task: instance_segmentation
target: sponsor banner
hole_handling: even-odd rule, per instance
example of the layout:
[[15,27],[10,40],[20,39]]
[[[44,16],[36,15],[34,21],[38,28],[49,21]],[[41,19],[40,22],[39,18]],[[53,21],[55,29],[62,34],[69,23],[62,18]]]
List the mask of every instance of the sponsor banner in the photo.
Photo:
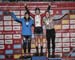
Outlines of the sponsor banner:
[[60,38],[56,38],[55,42],[57,42],[61,43],[62,41],[62,39]]
[[22,52],[22,50],[16,49],[18,50],[14,50],[14,54],[21,54]]
[[12,30],[12,26],[5,26],[4,29],[5,31],[9,31]]
[[21,39],[21,34],[14,34],[13,37],[13,39]]
[[0,40],[0,44],[4,44],[4,40]]
[[69,52],[70,50],[70,48],[63,48],[63,52]]
[[20,58],[21,54],[15,54],[14,57],[14,59],[16,59]]
[[5,50],[5,54],[13,54],[13,50]]
[[70,14],[74,14],[75,12],[75,10],[70,10]]
[[62,33],[62,37],[69,37],[69,33]]
[[70,12],[69,10],[62,10],[62,13],[63,15]]
[[61,37],[61,33],[56,33],[56,37]]
[[56,47],[62,47],[62,43],[56,43],[56,45],[55,43]]
[[0,39],[4,39],[4,35],[0,35]]
[[69,20],[62,20],[62,24],[69,24]]
[[0,49],[4,49],[5,48],[4,45],[0,45]]
[[6,44],[5,47],[5,49],[13,49],[13,45],[11,44]]
[[70,29],[75,29],[75,25],[70,25]]
[[13,40],[5,40],[5,44],[13,44]]
[[62,38],[62,41],[65,42],[70,42],[70,38]]
[[36,53],[36,49],[31,49],[31,53]]
[[70,43],[63,43],[63,47],[70,47]]
[[18,40],[17,38],[15,41],[14,39],[14,44],[18,44],[22,43],[22,39]]
[[13,55],[11,54],[6,54],[6,56],[5,56],[7,59],[8,60],[8,59],[11,60],[13,59]]
[[5,56],[4,55],[0,55],[0,59],[5,59]]
[[0,21],[0,25],[3,25],[3,21]]
[[13,30],[21,30],[20,27],[21,26],[13,26]]
[[75,57],[75,53],[74,51],[71,55],[71,57]]
[[1,15],[0,17],[0,21],[3,21],[3,16]]
[[0,50],[0,54],[5,54],[4,50]]
[[55,52],[62,52],[62,48],[55,48]]
[[5,39],[12,39],[12,35],[10,33],[9,35],[5,35]]
[[75,47],[75,43],[71,43],[71,47]]
[[55,53],[55,55],[57,55],[61,57],[62,57],[62,53]]
[[11,16],[4,16],[4,20],[11,20]]
[[10,21],[4,21],[4,25],[11,25],[13,23]]
[[70,15],[70,19],[75,19],[75,15]]
[[15,21],[13,21],[13,25],[21,25],[21,24]]
[[24,15],[25,11],[21,11],[21,15]]
[[69,29],[69,25],[62,25],[62,29]]
[[0,26],[0,31],[3,31],[3,26]]
[[75,37],[75,33],[70,33],[70,37]]
[[55,27],[54,25],[55,29],[61,29],[62,26],[60,25],[55,25]]
[[75,24],[75,20],[70,20],[70,24]]
[[14,49],[21,49],[21,44],[14,44]]
[[70,38],[71,40],[71,42],[75,43],[75,38]]
[[0,11],[0,15],[3,15],[3,11]]

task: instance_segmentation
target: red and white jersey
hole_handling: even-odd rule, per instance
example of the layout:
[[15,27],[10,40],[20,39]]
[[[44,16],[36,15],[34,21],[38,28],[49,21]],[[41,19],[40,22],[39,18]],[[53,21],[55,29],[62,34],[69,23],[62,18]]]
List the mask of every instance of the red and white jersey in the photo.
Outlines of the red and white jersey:
[[31,13],[30,14],[34,19],[35,28],[36,27],[42,27],[43,23],[41,22],[43,22],[43,18],[45,15],[45,13],[43,14],[36,15]]
[[35,15],[35,20],[34,18],[35,22],[35,27],[41,27],[42,23],[41,25],[41,16],[39,15]]

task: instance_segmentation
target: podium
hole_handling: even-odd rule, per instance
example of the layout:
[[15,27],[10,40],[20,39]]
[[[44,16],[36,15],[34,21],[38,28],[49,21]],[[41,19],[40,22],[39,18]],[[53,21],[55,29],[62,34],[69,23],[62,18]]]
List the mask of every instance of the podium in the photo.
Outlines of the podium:
[[62,60],[62,58],[48,58],[45,56],[33,56],[31,60]]
[[47,60],[49,59],[45,56],[34,56],[33,55],[32,60]]
[[62,60],[62,58],[48,58],[48,60]]

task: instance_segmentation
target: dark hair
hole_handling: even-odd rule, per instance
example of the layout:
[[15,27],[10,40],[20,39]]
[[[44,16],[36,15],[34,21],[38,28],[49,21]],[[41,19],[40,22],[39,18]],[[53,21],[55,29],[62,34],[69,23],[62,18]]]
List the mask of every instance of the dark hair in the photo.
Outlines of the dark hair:
[[39,10],[40,13],[40,8],[36,7],[35,9],[36,10],[34,11]]
[[29,12],[25,12],[25,16],[27,14],[29,15],[29,18],[27,20],[26,17],[23,18],[27,21],[28,20],[30,20],[30,16]]
[[44,11],[50,13],[50,11],[48,10]]
[[30,13],[29,12],[25,12],[25,16],[26,14],[30,15]]

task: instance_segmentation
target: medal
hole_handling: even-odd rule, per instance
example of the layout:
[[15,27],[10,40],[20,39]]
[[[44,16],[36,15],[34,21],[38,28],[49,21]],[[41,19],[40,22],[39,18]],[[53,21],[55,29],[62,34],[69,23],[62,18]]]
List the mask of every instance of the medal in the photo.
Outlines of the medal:
[[49,21],[50,23],[49,18],[46,22],[47,25],[49,25]]
[[26,26],[28,27],[29,23],[30,22],[26,22]]

